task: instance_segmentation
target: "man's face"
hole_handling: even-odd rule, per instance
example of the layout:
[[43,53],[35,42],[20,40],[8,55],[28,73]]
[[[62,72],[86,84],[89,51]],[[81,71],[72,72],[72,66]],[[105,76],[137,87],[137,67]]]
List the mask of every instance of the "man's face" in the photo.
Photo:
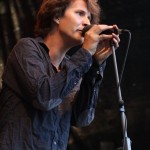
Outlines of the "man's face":
[[72,1],[66,10],[63,17],[60,18],[59,27],[58,26],[60,34],[63,36],[64,41],[68,42],[68,44],[72,44],[73,46],[77,45],[82,44],[83,40],[83,37],[81,36],[82,30],[85,26],[90,24],[91,15],[87,8],[87,5],[85,1],[83,0],[72,0]]

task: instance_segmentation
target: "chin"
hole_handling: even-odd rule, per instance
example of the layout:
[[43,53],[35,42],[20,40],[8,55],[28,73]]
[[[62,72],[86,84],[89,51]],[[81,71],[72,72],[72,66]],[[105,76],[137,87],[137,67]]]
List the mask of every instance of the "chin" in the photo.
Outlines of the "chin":
[[83,37],[79,37],[77,40],[78,43],[81,44],[84,42],[84,38]]
[[[69,44],[70,43],[73,46],[81,45],[83,43],[84,40],[84,37],[81,36],[81,34],[80,35],[78,34],[77,36],[72,37],[72,38],[70,37],[69,41],[67,42]],[[70,41],[70,42],[69,42]]]

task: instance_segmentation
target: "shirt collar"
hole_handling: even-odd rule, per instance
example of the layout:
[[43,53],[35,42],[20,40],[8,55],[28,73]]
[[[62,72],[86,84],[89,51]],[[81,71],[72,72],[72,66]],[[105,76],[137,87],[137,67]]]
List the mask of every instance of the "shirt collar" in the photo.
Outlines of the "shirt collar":
[[40,45],[44,48],[47,53],[49,53],[49,49],[45,43],[44,42],[43,38],[41,37],[36,37],[35,39],[37,40]]

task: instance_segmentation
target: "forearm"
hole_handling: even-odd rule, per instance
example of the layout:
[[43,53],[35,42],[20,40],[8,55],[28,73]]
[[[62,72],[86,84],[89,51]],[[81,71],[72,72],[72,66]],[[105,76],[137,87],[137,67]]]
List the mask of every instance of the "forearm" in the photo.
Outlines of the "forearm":
[[73,113],[73,117],[72,121],[73,125],[80,126],[84,126],[89,125],[94,118],[95,106],[96,108],[97,101],[99,97],[100,87],[103,77],[103,72],[105,67],[105,63],[99,66],[95,66],[93,65],[86,75],[84,77],[82,81],[80,90],[77,95],[77,99],[75,104],[74,106]]

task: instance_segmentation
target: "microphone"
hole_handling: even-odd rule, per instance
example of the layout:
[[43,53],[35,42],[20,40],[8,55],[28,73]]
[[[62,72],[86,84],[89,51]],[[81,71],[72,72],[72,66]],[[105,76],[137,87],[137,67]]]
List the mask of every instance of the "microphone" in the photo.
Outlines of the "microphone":
[[[118,34],[123,34],[121,33],[128,31],[125,29],[108,29],[110,30],[106,30],[101,33],[102,34],[107,34],[108,35],[113,33]],[[94,25],[88,25],[84,27],[82,31],[82,36],[84,37],[86,32]]]

